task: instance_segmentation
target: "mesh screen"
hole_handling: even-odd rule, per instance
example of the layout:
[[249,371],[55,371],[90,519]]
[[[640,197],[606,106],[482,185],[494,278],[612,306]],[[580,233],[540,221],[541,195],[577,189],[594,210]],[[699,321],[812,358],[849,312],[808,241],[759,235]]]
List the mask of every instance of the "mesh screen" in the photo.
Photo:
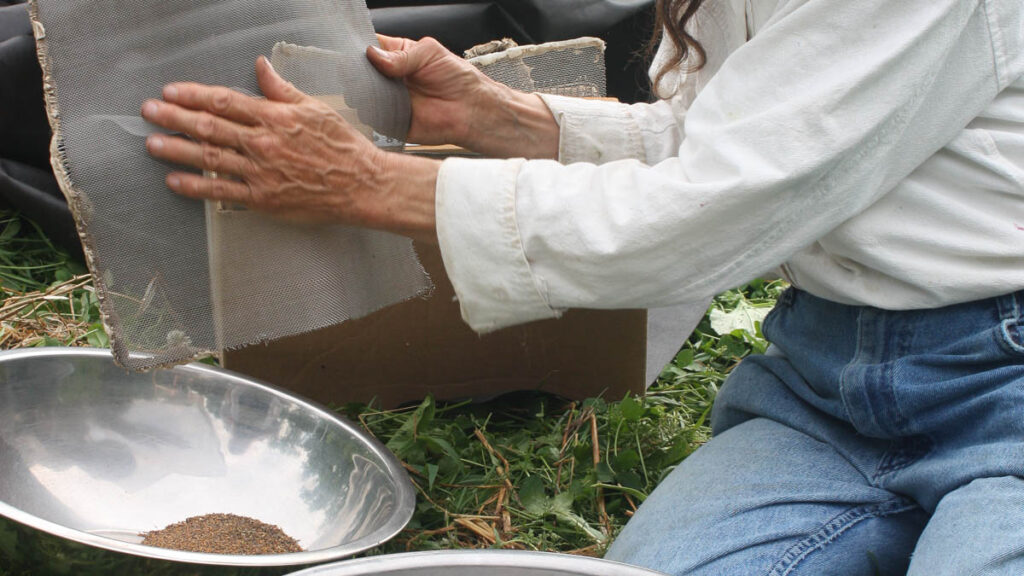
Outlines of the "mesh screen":
[[[328,103],[357,127],[370,132],[374,140],[383,147],[401,148],[411,121],[411,110],[404,85],[384,79],[372,68],[365,56],[365,48],[356,47],[344,53],[326,50],[316,47],[305,47],[281,42],[274,46],[271,61],[276,71],[301,90]],[[394,98],[395,85],[401,87],[403,98]],[[368,78],[377,81],[366,82]]]
[[168,191],[162,182],[172,167],[146,155],[143,139],[154,129],[138,117],[142,101],[159,95],[164,83],[187,80],[235,87],[258,94],[253,61],[282,41],[297,48],[284,50],[285,78],[343,108],[352,108],[360,121],[383,137],[402,140],[408,127],[409,103],[404,87],[377,74],[363,56],[366,45],[376,42],[363,0],[97,0],[91,1],[35,0],[31,7],[46,81],[47,101],[54,130],[53,166],[77,221],[117,361],[130,369],[142,369],[182,362],[209,352],[325,327],[427,291],[430,284],[407,239],[385,233],[335,226],[313,228],[274,220],[262,214],[184,199]]
[[572,40],[535,45],[513,47],[506,50],[472,58],[468,60],[489,77],[497,81],[522,91],[547,93],[578,97],[606,97],[606,72],[604,58],[605,43],[601,39],[585,37]]

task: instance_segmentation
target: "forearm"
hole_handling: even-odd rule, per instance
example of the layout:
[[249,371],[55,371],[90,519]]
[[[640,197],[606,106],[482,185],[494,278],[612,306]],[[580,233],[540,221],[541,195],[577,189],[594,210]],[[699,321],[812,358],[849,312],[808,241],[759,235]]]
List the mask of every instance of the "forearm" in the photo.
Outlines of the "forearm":
[[537,95],[520,92],[497,83],[489,83],[482,91],[472,107],[472,114],[465,140],[457,143],[487,157],[502,158],[521,157],[535,159],[557,159],[559,146],[559,127],[547,105]]
[[440,162],[436,160],[395,153],[384,154],[381,168],[370,185],[377,193],[365,195],[367,225],[372,227],[407,236],[421,242],[436,244],[435,191]]

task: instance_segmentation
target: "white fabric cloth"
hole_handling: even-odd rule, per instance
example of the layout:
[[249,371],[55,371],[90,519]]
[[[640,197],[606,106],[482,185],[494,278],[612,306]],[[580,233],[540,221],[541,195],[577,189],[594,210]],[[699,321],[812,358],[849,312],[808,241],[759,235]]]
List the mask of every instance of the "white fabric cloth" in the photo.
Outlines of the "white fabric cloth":
[[696,74],[671,73],[660,86],[672,96],[653,104],[629,105],[544,96],[561,128],[560,161],[449,159],[443,164],[437,187],[437,227],[442,253],[468,325],[480,332],[558,314],[567,307],[647,308],[701,300],[777,268],[804,290],[834,301],[893,309],[936,307],[1024,289],[1024,3],[1016,0],[706,0],[693,27],[709,53],[708,65]]

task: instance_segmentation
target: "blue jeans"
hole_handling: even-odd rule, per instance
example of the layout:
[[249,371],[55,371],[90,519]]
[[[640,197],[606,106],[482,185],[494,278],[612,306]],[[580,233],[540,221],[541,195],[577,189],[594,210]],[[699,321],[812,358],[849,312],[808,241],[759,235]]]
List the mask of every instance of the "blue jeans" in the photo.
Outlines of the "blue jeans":
[[671,473],[645,502],[611,547],[606,557],[676,575],[754,576],[893,575],[935,576],[1024,575],[1024,292],[940,309],[897,312],[841,305],[792,289],[785,293],[762,327],[772,346],[765,355],[748,358],[735,369],[718,395],[712,416],[713,438]]

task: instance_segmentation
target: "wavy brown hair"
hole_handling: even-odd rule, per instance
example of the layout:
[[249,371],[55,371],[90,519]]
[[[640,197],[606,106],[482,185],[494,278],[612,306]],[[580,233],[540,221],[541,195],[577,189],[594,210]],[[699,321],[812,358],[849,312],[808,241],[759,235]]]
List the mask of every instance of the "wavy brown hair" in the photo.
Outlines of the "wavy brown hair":
[[707,54],[702,44],[686,30],[686,26],[694,16],[704,0],[656,0],[656,20],[653,34],[649,47],[649,53],[654,54],[662,37],[666,33],[674,48],[673,57],[662,65],[656,72],[652,87],[655,91],[666,73],[680,65],[685,61],[689,61],[687,71],[697,71],[705,65]]

